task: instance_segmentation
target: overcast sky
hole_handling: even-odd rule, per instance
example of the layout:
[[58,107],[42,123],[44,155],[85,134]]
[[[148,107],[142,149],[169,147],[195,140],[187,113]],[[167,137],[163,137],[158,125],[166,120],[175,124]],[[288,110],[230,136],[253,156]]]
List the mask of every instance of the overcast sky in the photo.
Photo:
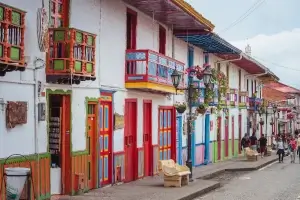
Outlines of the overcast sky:
[[216,27],[215,32],[225,39],[244,51],[246,44],[249,43],[252,48],[252,56],[271,70],[279,77],[281,82],[296,87],[300,89],[300,14],[299,10],[300,6],[300,0],[260,0],[263,2],[256,8],[252,9],[254,11],[234,26],[230,26],[251,8],[258,0],[186,0],[199,12],[212,22]]

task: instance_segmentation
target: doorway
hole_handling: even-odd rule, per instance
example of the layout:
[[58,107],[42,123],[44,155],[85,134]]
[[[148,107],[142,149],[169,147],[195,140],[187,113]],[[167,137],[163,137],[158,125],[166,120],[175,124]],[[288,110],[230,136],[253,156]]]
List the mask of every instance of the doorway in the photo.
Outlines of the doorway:
[[160,151],[159,149],[160,155],[160,160],[166,160],[171,159],[176,160],[176,123],[176,116],[176,112],[174,107],[164,106],[160,106],[159,109],[159,137]]
[[239,146],[239,150],[238,151],[240,155],[241,153],[241,146],[242,132],[242,124],[241,126],[242,120],[242,116],[241,113],[238,117],[238,124],[239,128],[238,126],[239,132],[239,138],[238,136],[239,141],[238,142]]
[[217,159],[220,160],[221,160],[221,122],[222,118],[220,117],[218,117],[217,120],[217,154],[218,152]]
[[210,148],[210,114],[206,114],[205,117],[205,145],[204,162],[205,164],[209,163],[210,159],[210,150],[209,152]]
[[70,95],[53,94],[49,94],[48,98],[49,108],[48,106],[49,120],[48,122],[49,126],[48,132],[49,140],[49,150],[51,155],[50,170],[51,190],[51,194],[71,194],[71,179],[72,175],[71,154],[71,148],[70,125],[71,103]]
[[182,155],[182,116],[177,116],[176,119],[176,151],[177,159],[177,163],[181,165],[183,164]]
[[110,95],[109,97],[111,98],[105,98],[106,96],[101,93],[101,96],[104,96],[104,98],[100,98],[99,115],[99,121],[100,121],[99,125],[100,129],[99,134],[99,145],[100,149],[99,156],[99,181],[100,187],[102,187],[106,185],[111,184],[112,180],[112,137],[112,99]]
[[144,176],[149,176],[153,175],[153,158],[152,153],[153,155],[152,144],[152,101],[150,100],[144,100],[143,105],[143,136],[144,156]]
[[97,166],[96,162],[97,152],[97,142],[96,144],[97,138],[97,102],[88,102],[87,113],[87,140],[88,158],[87,162],[88,166],[87,165],[88,173],[88,177],[87,175],[88,181],[88,185],[89,189],[93,189],[96,188],[96,184],[97,170],[96,166]]
[[125,161],[125,182],[128,182],[136,180],[138,176],[138,160],[137,139],[137,99],[125,99],[125,128],[124,139]]
[[231,128],[232,126],[231,130],[232,128],[232,138],[231,136],[232,140],[232,156],[234,156],[235,152],[235,146],[234,148],[235,143],[235,139],[234,124],[234,116],[232,116],[231,120],[232,124]]
[[229,134],[228,119],[229,121],[228,116],[226,116],[225,119],[225,136],[224,138],[225,142],[224,140],[225,144],[225,157],[228,157],[229,153]]

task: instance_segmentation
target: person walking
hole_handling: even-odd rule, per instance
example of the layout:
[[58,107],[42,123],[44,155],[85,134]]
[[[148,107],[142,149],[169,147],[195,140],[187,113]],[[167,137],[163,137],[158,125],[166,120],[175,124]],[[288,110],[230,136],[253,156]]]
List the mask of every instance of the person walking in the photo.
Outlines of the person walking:
[[241,142],[241,147],[244,152],[244,156],[245,154],[245,149],[250,146],[250,142],[249,135],[246,133],[242,139]]
[[251,145],[251,149],[255,151],[257,150],[257,138],[255,132],[253,132],[252,136],[250,138]]
[[297,144],[297,154],[299,157],[299,165],[300,163],[300,138],[298,135]]
[[284,145],[281,137],[280,136],[277,142],[277,152],[279,159],[279,163],[283,163],[284,151]]
[[259,144],[260,148],[261,158],[263,158],[265,154],[266,150],[267,142],[267,138],[264,137],[264,134],[262,134],[261,138],[259,140]]
[[295,163],[295,152],[297,147],[297,143],[294,137],[291,137],[289,144],[291,155],[291,163]]

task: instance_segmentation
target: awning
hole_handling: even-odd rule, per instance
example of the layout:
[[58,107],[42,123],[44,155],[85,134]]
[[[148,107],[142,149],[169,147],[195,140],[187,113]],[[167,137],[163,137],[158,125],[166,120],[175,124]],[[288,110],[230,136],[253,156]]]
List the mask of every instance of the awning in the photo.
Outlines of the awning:
[[183,0],[123,0],[123,1],[136,8],[158,21],[170,27],[173,27],[174,30],[207,30],[211,31],[214,29],[214,25],[207,19],[197,12],[193,7]]
[[242,52],[241,50],[235,47],[228,42],[217,35],[218,34],[212,33],[204,33],[190,32],[190,33],[187,31],[183,32],[175,32],[175,36],[183,40],[188,43],[192,44],[204,50],[205,53],[221,54],[228,57],[233,58],[238,58],[239,56]]

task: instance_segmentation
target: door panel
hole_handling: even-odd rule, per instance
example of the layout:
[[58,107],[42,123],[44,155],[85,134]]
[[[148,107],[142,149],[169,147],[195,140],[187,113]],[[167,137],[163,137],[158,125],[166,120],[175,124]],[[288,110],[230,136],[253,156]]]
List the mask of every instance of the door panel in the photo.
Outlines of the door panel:
[[136,100],[126,100],[125,103],[125,135],[124,139],[125,159],[125,181],[128,182],[135,180],[137,177],[137,161],[138,163],[137,156],[136,138],[137,128],[137,104]]
[[71,151],[70,130],[70,119],[71,105],[70,96],[68,95],[63,95],[62,98],[62,133],[61,131],[62,137],[62,157],[61,155],[62,161],[62,194],[70,194],[71,192],[71,179],[72,175],[71,171],[72,167],[71,162]]
[[239,143],[238,141],[239,145],[239,151],[238,149],[240,155],[241,153],[241,144],[242,134],[242,130],[241,126],[242,120],[241,121],[242,117],[240,114],[238,119],[239,133],[239,138],[238,136],[239,140]]
[[228,117],[225,117],[225,136],[224,141],[225,139],[224,143],[225,141],[225,157],[228,157],[229,151],[228,147],[229,149],[229,137],[228,122]]
[[88,170],[88,185],[89,189],[94,189],[96,185],[96,148],[96,139],[97,135],[96,120],[97,120],[96,115],[96,104],[88,104],[88,111],[87,120],[88,124],[87,139],[87,146],[89,154],[88,155],[88,166],[87,164]]
[[[173,149],[172,144],[172,131],[172,117],[174,110],[171,108],[160,108],[159,111],[159,129],[160,153],[160,160],[174,159],[174,158],[172,158],[173,153],[172,150]],[[174,135],[176,131],[176,127],[174,127]],[[175,160],[176,158],[176,153],[175,155]],[[173,144],[173,145],[177,145],[175,144]]]
[[101,101],[100,103],[99,114],[99,125],[100,129],[99,136],[99,145],[100,149],[99,162],[99,182],[101,186],[105,185],[110,184],[112,179],[111,177],[111,173],[112,165],[111,167],[112,158],[111,154],[112,132],[112,103],[110,102]]
[[235,150],[234,146],[235,142],[234,129],[234,116],[232,116],[232,156],[234,156],[234,152]]
[[183,164],[182,157],[182,124],[181,126],[182,122],[182,116],[177,116],[176,119],[176,147],[177,163],[179,163],[181,165]]
[[218,117],[217,126],[217,142],[218,148],[217,152],[218,150],[218,155],[217,159],[220,160],[221,160],[221,117]]
[[152,165],[153,167],[152,159],[153,161],[151,154],[152,156],[152,104],[149,100],[148,102],[144,102],[143,109],[143,118],[144,132],[143,136],[144,152],[144,176],[150,176],[152,173]]

